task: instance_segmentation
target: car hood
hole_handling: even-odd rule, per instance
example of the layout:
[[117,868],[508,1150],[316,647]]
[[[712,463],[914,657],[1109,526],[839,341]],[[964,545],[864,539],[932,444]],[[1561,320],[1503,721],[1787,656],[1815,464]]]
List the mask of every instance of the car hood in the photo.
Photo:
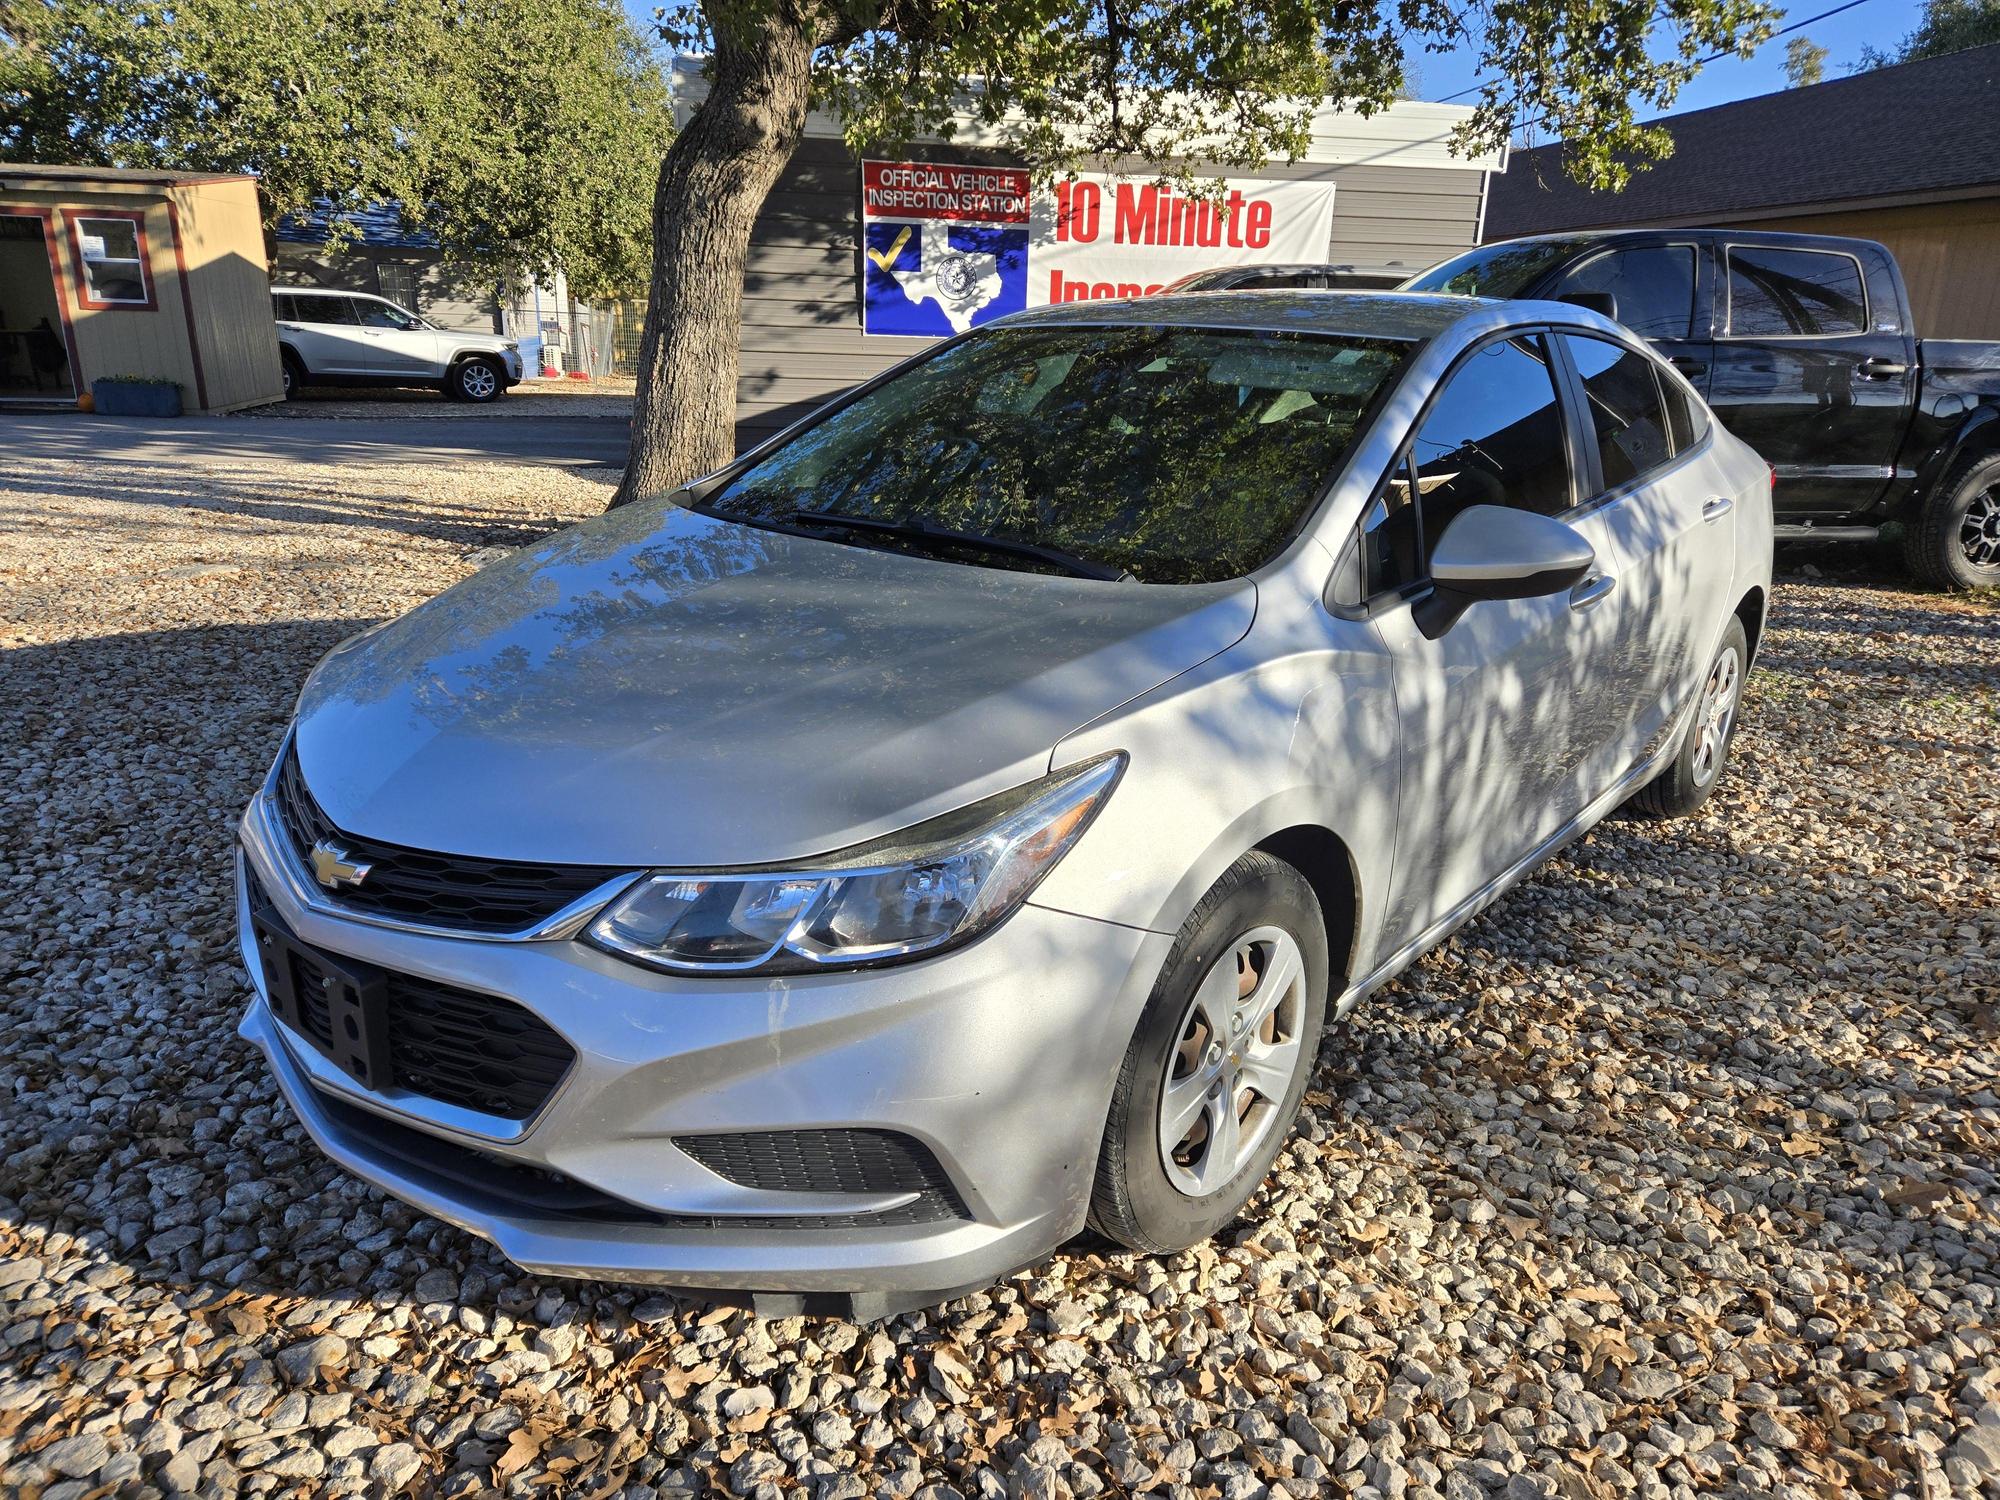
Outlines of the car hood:
[[498,562],[405,616],[336,649],[313,673],[300,700],[295,740],[305,781],[334,823],[357,836],[442,852],[548,862],[683,866],[762,863],[827,852],[889,832],[1042,774],[1062,736],[1241,640],[1255,614],[1254,584],[1146,587],[969,566],[748,528],[657,501],[621,509]]

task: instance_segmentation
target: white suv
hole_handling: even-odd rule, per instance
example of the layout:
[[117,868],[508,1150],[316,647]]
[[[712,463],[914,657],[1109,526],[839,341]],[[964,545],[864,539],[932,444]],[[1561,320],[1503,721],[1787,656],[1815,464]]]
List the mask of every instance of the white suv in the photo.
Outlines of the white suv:
[[403,386],[437,383],[448,398],[480,403],[489,402],[522,379],[523,366],[517,343],[501,336],[439,329],[387,299],[366,294],[300,288],[272,291],[287,399],[304,385],[358,385]]

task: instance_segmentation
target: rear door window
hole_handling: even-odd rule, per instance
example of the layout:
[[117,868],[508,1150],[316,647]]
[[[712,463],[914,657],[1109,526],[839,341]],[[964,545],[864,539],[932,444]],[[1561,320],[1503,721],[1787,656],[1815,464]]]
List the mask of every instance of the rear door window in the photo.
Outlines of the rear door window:
[[1686,452],[1700,441],[1707,433],[1706,407],[1698,400],[1692,397],[1673,379],[1661,374],[1659,381],[1660,389],[1667,414],[1670,437],[1676,454]]
[[1690,335],[1696,285],[1695,249],[1685,244],[1618,249],[1594,257],[1564,273],[1553,291],[1555,297],[1581,292],[1609,294],[1616,303],[1616,320],[1645,338],[1685,339]]
[[1845,253],[1758,247],[1731,246],[1728,251],[1729,333],[1738,337],[1834,336],[1864,332],[1867,325],[1866,296],[1859,262]]
[[1674,453],[1667,414],[1654,361],[1645,355],[1602,338],[1566,334],[1562,336],[1582,382],[1589,425],[1595,436],[1603,486],[1607,491],[1632,482],[1665,465]]
[[283,322],[298,321],[294,298],[288,294],[273,294],[273,307],[275,320]]
[[297,297],[300,321],[319,324],[352,325],[357,323],[350,298],[333,295],[302,295]]

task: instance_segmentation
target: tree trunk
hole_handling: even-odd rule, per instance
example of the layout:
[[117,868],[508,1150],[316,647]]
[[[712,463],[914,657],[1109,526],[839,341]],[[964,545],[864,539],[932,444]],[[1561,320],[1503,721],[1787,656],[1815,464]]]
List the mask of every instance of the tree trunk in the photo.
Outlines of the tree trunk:
[[660,169],[654,208],[654,263],[641,349],[628,463],[612,507],[661,492],[722,467],[733,457],[743,282],[753,222],[804,132],[816,28],[796,7],[766,6],[734,35],[717,26],[708,95],[666,153]]

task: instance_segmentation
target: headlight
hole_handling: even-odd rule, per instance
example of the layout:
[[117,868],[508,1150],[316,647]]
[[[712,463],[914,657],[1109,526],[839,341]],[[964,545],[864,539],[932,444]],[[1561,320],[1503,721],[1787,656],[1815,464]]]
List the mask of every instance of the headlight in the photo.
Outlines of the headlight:
[[591,942],[624,958],[672,972],[795,973],[912,959],[964,942],[989,929],[1018,907],[1085,829],[1120,777],[1126,758],[1116,752],[868,845],[778,870],[653,873],[614,902],[588,929]]

